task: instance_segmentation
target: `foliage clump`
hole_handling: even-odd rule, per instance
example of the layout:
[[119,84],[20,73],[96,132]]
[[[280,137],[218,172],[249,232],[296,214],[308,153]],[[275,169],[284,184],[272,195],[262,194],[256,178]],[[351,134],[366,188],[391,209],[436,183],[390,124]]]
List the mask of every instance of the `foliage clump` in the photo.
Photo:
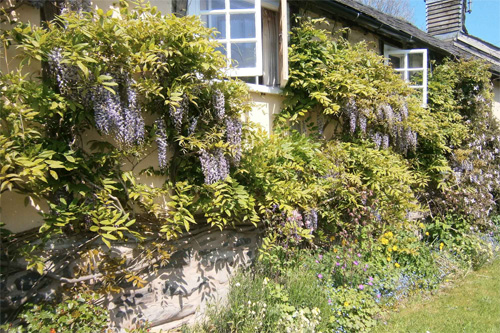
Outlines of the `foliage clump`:
[[[201,222],[222,228],[230,224],[262,222],[265,232],[257,270],[237,278],[229,295],[229,307],[215,308],[203,329],[222,331],[314,331],[363,332],[372,329],[376,313],[418,290],[434,288],[443,278],[468,266],[475,267],[488,260],[497,243],[500,160],[500,132],[491,112],[491,89],[486,65],[474,60],[447,61],[435,66],[429,81],[428,107],[423,107],[416,93],[376,54],[364,43],[353,45],[314,27],[322,20],[304,20],[292,31],[290,59],[290,78],[284,91],[285,102],[273,135],[247,128],[240,118],[250,107],[244,83],[224,76],[225,61],[212,32],[194,17],[162,16],[148,5],[129,10],[124,2],[118,18],[114,12],[66,13],[43,28],[18,26],[3,37],[6,44],[17,43],[27,62],[42,61],[43,77],[35,80],[20,72],[0,75],[0,113],[3,125],[0,132],[1,192],[14,191],[48,202],[50,210],[44,214],[44,223],[36,237],[38,241],[76,232],[89,236],[85,246],[98,239],[111,247],[111,242],[153,235],[169,240]],[[115,279],[141,287],[145,281],[138,275],[147,265],[155,268],[169,259],[163,242],[156,240],[140,245],[145,259],[136,261],[132,270],[123,269],[124,258],[102,261],[98,268],[104,285]],[[45,272],[44,259],[30,255],[37,247],[23,247],[30,268]],[[158,176],[164,184],[150,187],[140,180],[141,176]],[[149,154],[156,154],[158,160],[142,169]],[[306,121],[308,130],[300,133],[293,126]],[[83,244],[71,257],[90,252]],[[166,198],[168,209],[158,203]],[[14,259],[5,250],[4,257]]]
[[[227,224],[258,222],[254,197],[230,175],[240,163],[245,128],[240,118],[250,108],[247,89],[244,84],[225,75],[226,59],[217,49],[218,43],[212,39],[215,33],[195,17],[162,16],[155,8],[145,3],[133,8],[121,1],[119,10],[83,12],[67,11],[42,27],[20,24],[1,34],[3,45],[19,48],[22,65],[15,71],[0,74],[0,135],[1,193],[12,191],[27,196],[26,202],[46,202],[48,207],[43,214],[44,224],[31,238],[34,242],[18,242],[14,234],[1,239],[9,246],[2,247],[2,261],[13,263],[17,255],[26,258],[28,269],[38,270],[43,280],[50,271],[52,278],[76,284],[98,278],[104,291],[119,290],[116,286],[125,281],[141,286],[145,281],[138,275],[147,268],[155,269],[168,260],[170,248],[164,242],[191,228],[198,221],[223,228]],[[68,279],[56,274],[49,258],[62,258],[67,263],[100,246],[99,241],[110,247],[112,242],[136,242],[142,251],[129,268],[125,259],[102,256],[90,274]],[[57,253],[45,246],[47,241],[71,237],[76,234],[84,238],[83,244],[70,253]],[[41,78],[26,72],[25,64],[41,64]],[[161,180],[155,186],[146,183],[145,179]],[[7,273],[20,271],[14,264]],[[148,237],[149,243],[137,243]],[[157,155],[157,160],[148,158]]]
[[284,90],[285,98],[285,107],[280,116],[280,121],[294,121],[314,111],[322,121],[317,123],[321,134],[325,124],[335,121],[339,127],[338,132],[342,133],[345,139],[361,137],[374,142],[377,148],[386,148],[390,146],[399,152],[406,154],[416,149],[418,135],[425,135],[421,129],[425,124],[417,125],[417,118],[420,123],[428,118],[426,110],[420,106],[421,103],[411,88],[385,63],[385,59],[369,49],[366,43],[351,44],[340,36],[335,40],[327,31],[318,29],[314,25],[325,21],[303,19],[297,27],[293,29],[290,41],[291,49],[289,60],[290,71],[288,83]]

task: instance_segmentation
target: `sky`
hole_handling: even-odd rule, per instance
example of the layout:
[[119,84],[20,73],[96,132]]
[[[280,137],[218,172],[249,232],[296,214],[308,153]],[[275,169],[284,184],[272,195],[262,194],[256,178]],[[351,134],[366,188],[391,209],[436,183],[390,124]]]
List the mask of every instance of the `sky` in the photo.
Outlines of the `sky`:
[[[466,14],[465,23],[468,33],[490,43],[500,47],[500,0],[472,0],[472,12]],[[414,14],[413,24],[422,30],[426,31],[426,21],[425,17],[426,13],[424,0],[410,0],[410,4],[413,8]]]

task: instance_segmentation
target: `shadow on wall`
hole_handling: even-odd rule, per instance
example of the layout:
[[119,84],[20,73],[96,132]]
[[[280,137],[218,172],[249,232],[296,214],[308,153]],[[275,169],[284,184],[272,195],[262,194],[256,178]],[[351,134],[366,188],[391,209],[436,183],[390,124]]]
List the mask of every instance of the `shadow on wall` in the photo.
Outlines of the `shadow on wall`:
[[260,231],[252,226],[230,230],[208,229],[176,242],[177,250],[172,256],[168,264],[159,268],[156,273],[152,273],[145,279],[148,283],[144,288],[134,290],[131,285],[123,285],[125,292],[110,299],[109,307],[112,321],[117,328],[130,328],[147,321],[156,329],[170,329],[193,321],[203,313],[208,301],[223,298],[228,290],[230,277],[237,267],[244,266],[250,263],[255,257],[259,239]]

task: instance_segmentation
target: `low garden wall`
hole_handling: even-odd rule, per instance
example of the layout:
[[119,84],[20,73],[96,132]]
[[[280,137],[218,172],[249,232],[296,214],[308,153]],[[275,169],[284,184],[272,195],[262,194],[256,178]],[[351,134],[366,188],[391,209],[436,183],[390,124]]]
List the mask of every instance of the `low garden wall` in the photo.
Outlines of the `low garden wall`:
[[[208,301],[223,298],[228,289],[230,276],[237,268],[249,264],[255,257],[261,232],[262,231],[252,226],[223,229],[205,227],[186,234],[168,245],[172,245],[174,250],[167,264],[150,271],[144,278],[147,282],[142,288],[135,287],[130,283],[120,283],[122,291],[118,293],[110,293],[102,301],[102,305],[108,308],[112,324],[118,332],[148,322],[154,330],[169,329],[191,322],[203,311]],[[0,283],[2,297],[0,301],[1,311],[4,317],[15,311],[24,297],[37,287],[34,304],[40,301],[58,299],[68,285],[32,271],[24,270],[7,275]],[[137,253],[137,243],[116,243],[109,250],[103,245],[95,248],[107,252],[111,255],[131,261]],[[83,241],[77,237],[52,242],[48,247],[55,247],[63,253],[81,245]],[[68,280],[75,278],[71,272],[82,262],[70,262],[63,270],[61,274]],[[89,284],[96,283],[98,279],[90,280]]]

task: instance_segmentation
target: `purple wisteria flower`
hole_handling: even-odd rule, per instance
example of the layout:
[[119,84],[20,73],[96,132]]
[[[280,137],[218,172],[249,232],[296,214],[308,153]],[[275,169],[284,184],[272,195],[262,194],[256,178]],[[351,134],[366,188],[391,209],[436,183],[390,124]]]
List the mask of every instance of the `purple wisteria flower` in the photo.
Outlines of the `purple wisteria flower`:
[[138,105],[136,92],[132,86],[136,82],[125,75],[124,77],[119,77],[115,80],[119,83],[115,94],[102,86],[93,87],[89,92],[89,100],[92,104],[97,128],[101,133],[108,135],[113,135],[119,144],[125,147],[142,144],[144,139],[145,131],[145,124]]
[[224,95],[220,90],[216,90],[213,97],[213,102],[215,114],[216,118],[220,121],[222,121],[225,115],[225,99]]
[[304,216],[304,223],[306,228],[309,229],[311,233],[315,231],[317,229],[318,219],[317,210],[315,209],[311,209],[311,210],[305,213]]
[[233,150],[233,156],[232,160],[234,165],[238,165],[241,159],[241,147],[242,129],[242,125],[241,121],[237,118],[226,118],[226,134],[227,142],[232,146]]
[[192,120],[192,121],[188,129],[188,135],[193,135],[196,130],[196,129],[198,122],[198,117],[194,117]]
[[158,119],[155,121],[156,127],[156,141],[158,148],[158,157],[159,165],[160,169],[164,169],[166,168],[168,164],[167,155],[167,151],[168,145],[166,131],[165,127],[165,123],[162,119]]
[[182,126],[184,117],[187,112],[188,105],[188,101],[186,97],[185,96],[178,106],[170,105],[169,111],[170,117],[171,118],[175,128],[179,133],[182,129]]
[[61,94],[72,99],[77,99],[78,95],[76,90],[79,85],[80,78],[78,73],[79,69],[75,66],[70,65],[66,63],[63,63],[64,58],[63,54],[63,50],[60,48],[55,48],[48,53],[48,63],[50,71],[54,78],[57,83],[59,90]]
[[218,181],[224,180],[229,174],[229,165],[222,149],[218,148],[212,152],[208,152],[205,150],[201,150],[199,157],[206,184],[212,184]]

